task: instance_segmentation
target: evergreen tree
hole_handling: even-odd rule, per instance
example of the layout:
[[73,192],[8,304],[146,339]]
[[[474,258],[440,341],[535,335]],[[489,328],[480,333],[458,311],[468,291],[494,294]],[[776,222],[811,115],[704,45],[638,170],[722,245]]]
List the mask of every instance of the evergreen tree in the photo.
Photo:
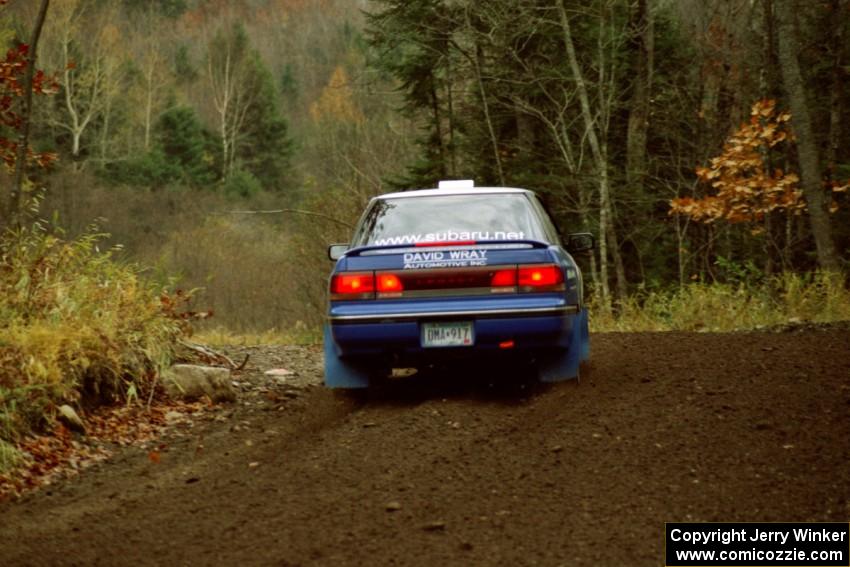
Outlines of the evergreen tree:
[[156,124],[155,141],[150,151],[136,158],[108,163],[102,169],[102,175],[113,183],[157,187],[173,184],[196,187],[208,187],[218,179],[214,163],[215,141],[209,132],[204,131],[195,113],[191,108],[183,106],[175,106],[166,111]]
[[157,124],[157,134],[158,150],[164,155],[168,162],[174,165],[179,171],[178,177],[188,185],[203,187],[213,183],[216,177],[213,167],[213,151],[211,147],[214,143],[212,135],[203,129],[193,109],[183,106],[175,106],[164,113]]
[[242,134],[238,141],[236,155],[240,168],[252,174],[267,190],[280,191],[286,187],[291,168],[290,162],[293,151],[293,143],[289,136],[287,122],[280,113],[277,91],[274,78],[255,51],[250,60],[249,82],[255,86],[254,99],[247,111]]

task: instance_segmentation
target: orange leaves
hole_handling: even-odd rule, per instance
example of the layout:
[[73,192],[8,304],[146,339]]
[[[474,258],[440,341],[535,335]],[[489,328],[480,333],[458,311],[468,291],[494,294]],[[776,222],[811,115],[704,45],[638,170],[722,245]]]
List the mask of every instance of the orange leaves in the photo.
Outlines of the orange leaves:
[[186,291],[179,289],[172,294],[164,290],[160,296],[160,307],[162,311],[166,316],[179,322],[180,329],[187,337],[192,335],[191,321],[202,320],[210,318],[214,314],[212,310],[202,311],[195,311],[188,308],[195,290]]
[[769,118],[775,109],[775,100],[769,99],[763,99],[756,102],[751,109],[751,116]]
[[[23,117],[16,109],[16,101],[24,95],[24,78],[29,62],[27,58],[29,53],[29,46],[25,44],[20,44],[15,48],[8,50],[4,59],[0,60],[0,124],[19,131],[23,123]],[[36,94],[54,94],[58,89],[55,79],[46,75],[40,70],[36,70],[33,74],[32,92]],[[9,169],[13,168],[17,159],[18,143],[0,136],[0,158]],[[47,153],[37,154],[28,150],[28,160],[44,168],[55,160],[57,155]]]
[[743,124],[728,138],[720,155],[710,160],[709,167],[697,167],[695,171],[699,180],[713,188],[716,192],[701,199],[677,198],[670,201],[670,214],[686,215],[699,222],[710,223],[721,220],[733,223],[753,223],[761,221],[766,215],[775,210],[784,210],[798,214],[805,209],[802,192],[798,187],[799,179],[796,174],[769,167],[770,149],[791,137],[786,125],[792,116],[788,113],[778,113],[774,100],[764,99],[756,102],[751,110],[749,122]]

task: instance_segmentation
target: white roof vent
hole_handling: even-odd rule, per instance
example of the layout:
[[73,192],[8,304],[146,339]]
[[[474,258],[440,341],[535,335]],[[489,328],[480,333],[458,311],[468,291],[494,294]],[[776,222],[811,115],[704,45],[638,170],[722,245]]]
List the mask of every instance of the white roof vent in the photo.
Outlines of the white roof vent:
[[474,188],[474,180],[441,180],[438,184],[438,189],[469,189]]

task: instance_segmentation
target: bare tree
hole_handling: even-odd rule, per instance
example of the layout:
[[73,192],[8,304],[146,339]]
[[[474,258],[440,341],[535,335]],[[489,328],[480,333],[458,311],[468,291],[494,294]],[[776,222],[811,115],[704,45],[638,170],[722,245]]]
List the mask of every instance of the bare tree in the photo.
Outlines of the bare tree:
[[846,43],[848,18],[841,16],[850,10],[850,3],[846,0],[830,0],[830,7],[833,17],[832,41],[829,43],[832,60],[829,112],[830,118],[829,136],[826,162],[831,176],[835,176],[841,142],[842,128],[842,114],[843,106],[842,95],[845,91],[845,63],[843,59]]
[[[119,35],[117,28],[107,23],[114,13],[115,4],[111,1],[100,7],[90,6],[78,0],[54,0],[54,17],[48,26],[45,41],[45,55],[49,66],[60,70],[60,82],[64,107],[62,112],[51,114],[47,123],[67,131],[71,137],[71,153],[76,158],[80,156],[85,132],[109,105],[110,98],[118,94],[116,76],[119,71],[118,51]],[[88,13],[98,8],[98,12]]]
[[26,72],[23,85],[24,97],[23,103],[22,122],[19,135],[14,178],[10,193],[10,198],[8,208],[8,218],[17,223],[20,206],[20,198],[22,193],[28,153],[30,126],[32,110],[33,81],[37,57],[37,48],[49,6],[49,0],[42,0],[30,40],[29,47]]
[[163,49],[163,41],[166,34],[162,31],[163,25],[163,18],[157,11],[154,2],[150,1],[144,12],[142,25],[136,28],[138,33],[137,40],[138,44],[136,57],[141,69],[140,81],[143,95],[143,146],[146,152],[151,149],[153,124],[162,108],[161,98],[171,82],[167,64],[166,53]]
[[465,30],[469,37],[473,38],[473,44],[468,50],[455,41],[451,41],[454,46],[468,61],[473,72],[481,102],[485,121],[492,149],[498,177],[501,185],[505,185],[505,177],[498,142],[491,115],[489,97],[485,87],[482,68],[484,64],[484,53],[479,32],[474,27],[470,13],[470,7],[467,3],[463,9]]
[[654,63],[654,19],[650,0],[637,0],[630,27],[631,40],[635,48],[636,56],[635,78],[632,87],[626,146],[627,160],[627,179],[631,189],[641,191],[643,184],[646,173],[646,147],[650,113],[650,104]]
[[222,160],[222,178],[228,178],[234,169],[238,141],[244,125],[246,115],[254,101],[256,91],[251,79],[254,75],[250,72],[251,55],[247,36],[243,28],[235,22],[228,28],[220,28],[208,45],[207,60],[207,78],[211,88],[214,105],[218,115],[218,127],[221,140]]
[[597,175],[600,201],[600,274],[603,296],[607,299],[610,295],[607,282],[608,276],[608,261],[607,256],[610,251],[615,267],[618,299],[625,300],[627,296],[627,283],[615,227],[609,175],[609,163],[607,143],[607,122],[610,117],[612,89],[605,86],[609,82],[613,86],[613,73],[609,78],[604,75],[607,63],[604,59],[606,55],[600,34],[597,66],[600,73],[597,85],[601,95],[598,100],[599,107],[595,113],[591,108],[587,85],[581,68],[579,64],[572,36],[570,21],[563,0],[557,0],[557,6],[567,58],[572,73],[577,95],[579,100],[587,138]]
[[824,269],[833,271],[839,268],[839,260],[832,238],[832,233],[822,175],[819,150],[813,129],[804,82],[798,58],[799,46],[794,0],[775,0],[775,7],[778,24],[779,58],[784,85],[793,117],[791,124],[797,139],[797,151],[801,172],[803,192],[807,202],[812,231],[816,245],[819,265]]

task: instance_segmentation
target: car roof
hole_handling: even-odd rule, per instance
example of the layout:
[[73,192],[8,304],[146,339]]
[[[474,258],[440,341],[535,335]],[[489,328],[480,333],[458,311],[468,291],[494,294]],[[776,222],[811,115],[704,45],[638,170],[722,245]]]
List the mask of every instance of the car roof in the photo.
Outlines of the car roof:
[[460,195],[497,194],[534,194],[530,190],[519,188],[495,187],[475,187],[473,188],[439,189],[426,189],[397,192],[380,195],[374,198],[379,200],[388,199],[418,197]]

